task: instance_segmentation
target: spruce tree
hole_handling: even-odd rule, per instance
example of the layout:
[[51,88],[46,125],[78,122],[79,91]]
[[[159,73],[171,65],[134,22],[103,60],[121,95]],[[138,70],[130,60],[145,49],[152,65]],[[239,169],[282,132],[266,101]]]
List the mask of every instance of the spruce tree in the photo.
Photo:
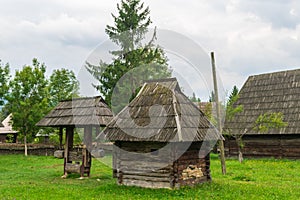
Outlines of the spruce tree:
[[[149,27],[152,22],[149,16],[150,12],[149,7],[144,8],[144,3],[141,3],[140,0],[122,0],[121,4],[117,4],[118,11],[118,15],[111,14],[114,20],[114,25],[107,25],[105,31],[112,42],[119,46],[120,49],[115,51],[109,51],[113,55],[113,59],[111,63],[106,63],[101,60],[99,66],[92,65],[87,62],[86,65],[87,70],[100,82],[94,86],[97,90],[102,93],[107,103],[115,109],[112,109],[116,112],[123,108],[128,102],[121,102],[130,93],[131,98],[135,96],[138,88],[139,88],[144,80],[171,77],[171,71],[167,63],[167,58],[163,50],[159,46],[154,44],[156,37],[156,31],[154,31],[151,39],[146,44],[142,44]],[[120,97],[115,99],[112,106],[112,96],[114,89]],[[127,73],[127,78],[120,82],[120,79]],[[137,68],[139,70],[133,70]]]

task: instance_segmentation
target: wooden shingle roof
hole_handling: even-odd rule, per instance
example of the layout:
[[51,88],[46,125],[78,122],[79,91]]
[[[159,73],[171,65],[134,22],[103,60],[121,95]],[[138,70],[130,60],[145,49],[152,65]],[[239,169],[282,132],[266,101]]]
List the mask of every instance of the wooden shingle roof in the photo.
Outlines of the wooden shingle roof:
[[10,114],[2,121],[3,127],[0,127],[0,134],[15,134],[19,132],[14,130],[13,129],[11,123],[11,118],[12,114]]
[[[300,69],[293,70],[250,76],[242,88],[239,94],[239,98],[235,105],[243,105],[244,111],[238,114],[231,120],[225,122],[225,128],[231,129],[233,134],[243,132],[245,128],[250,129],[259,115],[266,113],[279,112],[283,113],[285,122],[288,122],[288,126],[279,130],[270,130],[268,134],[300,134]],[[258,134],[253,131],[247,134]]]
[[113,115],[110,109],[105,102],[102,97],[98,96],[97,97],[93,97],[77,98],[69,100],[61,101],[55,108],[36,124],[38,126],[49,127],[72,126],[86,126],[90,125],[99,126],[106,126],[109,122],[112,119]]
[[174,77],[169,79],[149,81],[145,83],[136,97],[113,119],[103,131],[102,134],[105,134],[106,138],[111,141],[146,141],[167,142],[190,141],[218,140],[222,137],[212,124],[208,120],[200,110],[181,92],[177,81]]

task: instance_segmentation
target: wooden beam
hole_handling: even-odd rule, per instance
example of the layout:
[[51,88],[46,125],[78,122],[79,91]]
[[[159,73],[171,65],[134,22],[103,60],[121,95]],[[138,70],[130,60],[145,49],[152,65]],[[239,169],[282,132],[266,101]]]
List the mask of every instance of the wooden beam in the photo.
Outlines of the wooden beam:
[[[218,93],[217,79],[216,74],[215,60],[214,56],[214,52],[211,52],[212,69],[213,75],[214,89],[215,99],[217,111],[217,125],[220,135],[222,135],[221,115],[220,108]],[[222,139],[220,139],[219,142],[220,155],[222,172],[224,176],[226,173],[226,167],[225,158],[224,147],[224,143]]]
[[63,127],[60,127],[59,130],[59,149],[62,149],[63,145],[62,147],[63,133]]

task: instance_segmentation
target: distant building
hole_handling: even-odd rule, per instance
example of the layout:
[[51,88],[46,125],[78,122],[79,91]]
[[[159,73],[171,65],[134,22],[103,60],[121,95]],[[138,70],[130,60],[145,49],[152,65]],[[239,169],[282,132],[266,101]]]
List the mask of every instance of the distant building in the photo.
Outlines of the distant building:
[[[243,105],[243,112],[239,113],[231,120],[225,122],[225,129],[231,130],[232,134],[238,134],[245,131],[245,129],[251,129],[256,120],[261,114],[268,113],[281,112],[284,116],[284,121],[288,123],[287,127],[279,129],[272,129],[268,132],[263,134],[252,131],[248,132],[243,138],[244,147],[243,150],[243,155],[246,157],[265,157],[288,158],[300,158],[300,76],[300,69],[292,70],[258,75],[250,76],[240,91],[238,100],[235,105]],[[237,146],[235,141],[229,137],[225,142],[225,149],[228,156],[237,156]]]
[[6,143],[7,140],[11,140],[11,142],[16,143],[17,141],[17,137],[18,131],[14,131],[11,124],[11,114],[9,114],[2,122],[3,127],[0,127],[0,143]]

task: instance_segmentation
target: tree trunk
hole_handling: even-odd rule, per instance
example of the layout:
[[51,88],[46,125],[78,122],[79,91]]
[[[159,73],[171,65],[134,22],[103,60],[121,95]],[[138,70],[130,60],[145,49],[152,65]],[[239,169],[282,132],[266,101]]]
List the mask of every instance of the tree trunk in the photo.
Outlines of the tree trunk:
[[238,159],[241,164],[243,161],[243,156],[241,148],[239,146],[238,151]]
[[243,146],[242,139],[239,137],[237,137],[236,140],[238,151],[238,159],[241,164],[243,161],[243,155],[242,150]]
[[24,141],[25,153],[24,151],[26,157],[28,155],[27,148],[27,137],[25,133],[24,136]]

